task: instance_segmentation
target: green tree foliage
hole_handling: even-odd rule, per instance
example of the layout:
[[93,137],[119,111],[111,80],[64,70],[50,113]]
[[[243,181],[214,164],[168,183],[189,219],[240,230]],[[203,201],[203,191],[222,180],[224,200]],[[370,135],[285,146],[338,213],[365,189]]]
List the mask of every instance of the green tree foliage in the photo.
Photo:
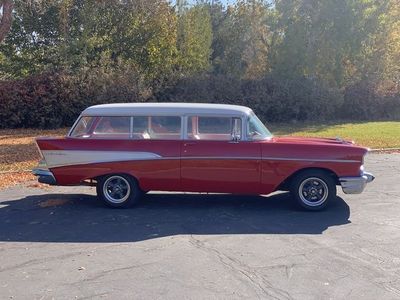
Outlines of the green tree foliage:
[[[12,126],[34,126],[34,121],[29,118],[29,106],[38,102],[38,112],[46,113],[39,125],[43,127],[69,124],[82,107],[96,103],[119,101],[204,101],[246,104],[256,109],[267,120],[285,121],[299,119],[334,118],[398,118],[400,113],[400,1],[394,0],[238,0],[227,5],[218,0],[185,1],[149,0],[0,0],[0,38],[6,36],[0,43],[0,107],[3,120],[11,120]],[[7,30],[9,15],[3,28],[4,13],[1,9],[5,2],[14,6],[11,30]],[[63,116],[61,121],[51,112],[54,105]]]
[[277,29],[274,34],[274,44],[277,45],[273,54],[273,70],[288,76],[296,76],[317,77],[332,85],[343,86],[361,78],[372,74],[371,66],[375,65],[380,56],[374,49],[374,42],[380,38],[380,23],[384,9],[387,5],[385,0],[376,1],[372,0],[334,0],[330,1],[308,0],[277,0],[276,9],[279,15],[279,19]]
[[211,16],[208,6],[203,3],[201,3],[188,9],[180,9],[179,13],[177,46],[179,51],[179,69],[185,73],[193,74],[194,73],[208,70],[210,66],[212,35]]
[[76,68],[87,67],[99,67],[105,59],[124,63],[141,70],[149,80],[159,77],[164,77],[171,73],[176,64],[177,51],[176,46],[176,25],[177,19],[173,10],[167,2],[158,0],[142,1],[102,1],[90,0],[86,1],[76,0],[73,4],[68,6],[66,15],[68,19],[63,21],[64,27],[65,42],[63,48],[66,67],[72,66]]
[[223,18],[219,17],[221,20],[215,30],[217,37],[215,45],[222,45],[222,49],[217,49],[218,53],[214,58],[215,68],[216,72],[242,78],[259,78],[268,72],[270,64],[268,58],[271,35],[269,23],[274,19],[273,13],[268,4],[264,1],[257,0],[247,1],[240,0],[233,6],[228,8]]
[[391,0],[388,7],[388,13],[386,16],[385,31],[383,31],[383,39],[384,39],[380,45],[383,50],[384,55],[383,56],[382,73],[384,80],[392,80],[398,88],[400,85],[400,18],[400,2],[396,0]]
[[3,44],[0,45],[0,51],[3,55],[3,61],[0,65],[0,73],[3,77],[10,78],[19,78],[33,74],[37,74],[45,70],[46,68],[54,66],[58,58],[58,48],[60,40],[58,21],[59,8],[56,2],[49,0],[38,3],[33,1],[15,1],[14,16],[10,33],[7,36]]
[[149,79],[166,76],[173,70],[177,62],[176,36],[177,18],[174,11],[166,1],[157,0],[143,1],[127,1],[67,0],[61,1],[47,0],[39,4],[29,1],[16,2],[15,22],[5,44],[1,46],[1,52],[7,57],[10,64],[2,64],[1,69],[3,73],[17,77],[40,72],[49,67],[77,70],[82,68],[99,67],[104,60],[123,61],[144,72]]

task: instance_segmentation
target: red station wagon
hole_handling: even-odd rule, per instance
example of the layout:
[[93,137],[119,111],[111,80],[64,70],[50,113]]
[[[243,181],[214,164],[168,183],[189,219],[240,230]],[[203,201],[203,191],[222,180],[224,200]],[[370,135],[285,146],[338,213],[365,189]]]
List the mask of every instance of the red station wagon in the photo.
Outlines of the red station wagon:
[[149,191],[176,191],[244,194],[268,194],[278,190],[288,190],[301,207],[311,210],[320,210],[336,197],[336,186],[340,184],[345,194],[361,193],[367,183],[375,178],[364,170],[363,163],[368,149],[356,146],[351,142],[335,139],[284,137],[274,137],[257,117],[249,107],[214,104],[160,103],[137,103],[133,104],[109,104],[92,106],[83,111],[65,138],[36,138],[43,159],[33,171],[40,182],[52,185],[96,185],[98,197],[111,207],[127,207],[138,202],[142,194]]

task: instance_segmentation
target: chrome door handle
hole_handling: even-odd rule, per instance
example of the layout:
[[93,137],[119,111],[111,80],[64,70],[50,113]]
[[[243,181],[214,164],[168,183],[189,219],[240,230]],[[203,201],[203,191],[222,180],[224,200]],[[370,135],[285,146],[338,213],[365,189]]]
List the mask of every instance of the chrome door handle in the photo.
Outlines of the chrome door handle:
[[193,142],[188,142],[183,144],[185,145],[183,146],[192,146],[196,144]]

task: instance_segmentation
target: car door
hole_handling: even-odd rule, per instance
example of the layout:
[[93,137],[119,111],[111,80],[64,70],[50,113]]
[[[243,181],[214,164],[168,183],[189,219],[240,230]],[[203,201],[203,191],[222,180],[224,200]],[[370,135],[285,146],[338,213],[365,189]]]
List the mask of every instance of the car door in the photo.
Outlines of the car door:
[[243,141],[242,134],[242,121],[240,117],[210,116],[189,116],[187,119],[187,135],[186,140],[182,141],[181,148],[181,188],[185,191],[212,192],[250,194],[255,194],[259,193],[261,168],[261,148],[259,142]]
[[135,116],[132,120],[132,136],[130,149],[146,157],[141,161],[134,162],[132,170],[138,178],[142,189],[147,190],[180,191],[180,150],[182,139],[182,118],[179,116],[172,116],[164,115],[150,116]]

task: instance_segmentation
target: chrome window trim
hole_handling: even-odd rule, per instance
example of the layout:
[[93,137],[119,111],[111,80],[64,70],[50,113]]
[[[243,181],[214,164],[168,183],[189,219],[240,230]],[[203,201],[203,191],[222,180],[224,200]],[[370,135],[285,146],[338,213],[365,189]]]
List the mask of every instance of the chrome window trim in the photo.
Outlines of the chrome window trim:
[[132,139],[133,137],[133,116],[131,116],[130,119],[130,126],[129,139]]
[[183,116],[182,117],[183,126],[182,129],[183,129],[182,132],[181,140],[187,140],[188,134],[188,117],[189,116],[185,115]]

